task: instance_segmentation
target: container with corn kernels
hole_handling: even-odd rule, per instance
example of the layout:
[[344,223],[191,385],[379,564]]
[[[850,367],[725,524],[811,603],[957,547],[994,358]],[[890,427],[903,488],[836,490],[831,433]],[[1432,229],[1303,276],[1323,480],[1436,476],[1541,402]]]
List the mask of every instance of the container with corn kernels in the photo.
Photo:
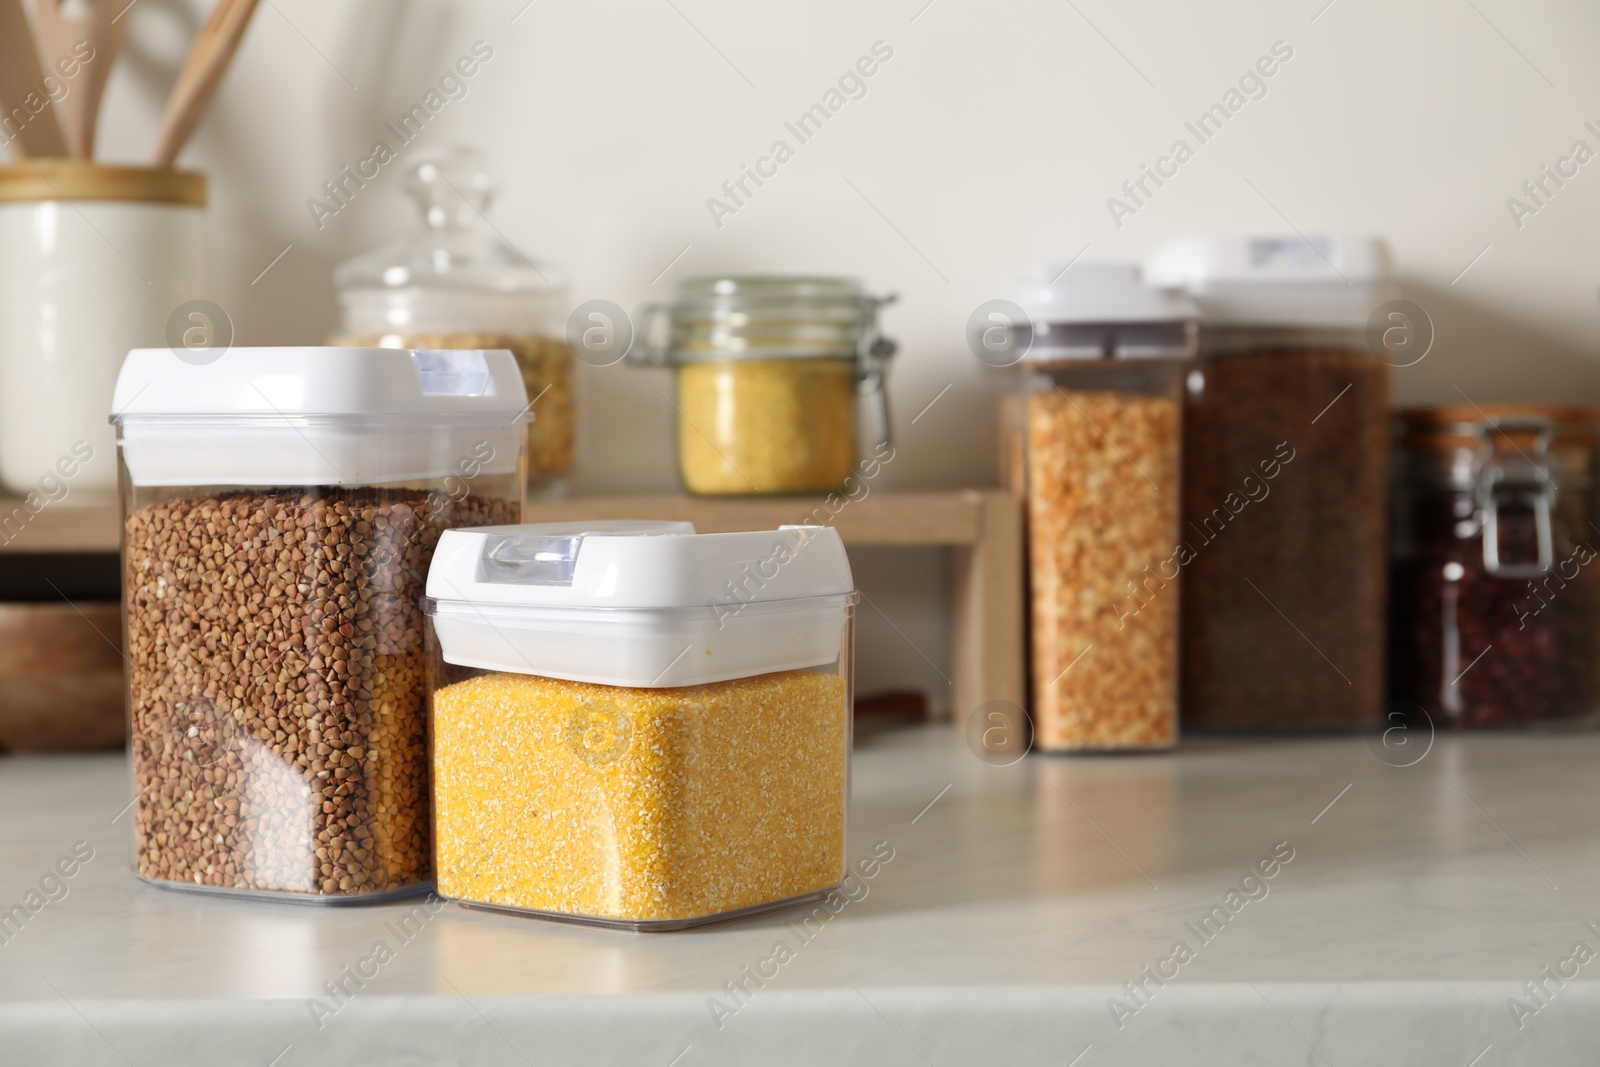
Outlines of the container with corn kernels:
[[843,880],[851,723],[853,619],[857,599],[842,542],[831,527],[789,526],[766,532],[699,534],[686,522],[601,522],[460,529],[443,535],[427,583],[436,880],[439,894],[462,903],[568,921],[641,930],[681,929],[820,899]]
[[1141,284],[1134,266],[1082,263],[1069,273],[1049,268],[1023,296],[1029,324],[1018,341],[1021,390],[1014,448],[1027,502],[1032,629],[1034,745],[1044,751],[1160,750],[1175,745],[1178,725],[1179,633],[1180,504],[1181,382],[1194,353],[1197,312],[1186,298]]

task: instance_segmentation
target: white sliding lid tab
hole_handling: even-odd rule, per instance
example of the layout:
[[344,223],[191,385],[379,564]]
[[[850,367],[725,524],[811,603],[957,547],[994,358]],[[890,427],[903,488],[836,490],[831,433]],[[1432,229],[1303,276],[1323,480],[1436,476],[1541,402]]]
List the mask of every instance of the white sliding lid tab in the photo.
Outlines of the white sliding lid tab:
[[1020,303],[1032,320],[1052,323],[1139,323],[1180,321],[1199,317],[1198,308],[1179,290],[1145,284],[1135,264],[1087,262],[1073,265],[1055,265],[1042,269],[1022,291]]
[[520,372],[508,351],[316,347],[228,348],[206,362],[190,362],[166,348],[132,350],[124,361],[114,393],[111,421],[119,427],[124,460],[136,485],[364,485],[447,477],[469,458],[489,474],[515,471],[520,453],[515,440],[531,417]]
[[1250,325],[1363,329],[1374,308],[1397,295],[1386,245],[1375,237],[1314,235],[1307,237],[1192,237],[1173,242],[1159,249],[1146,264],[1144,278],[1149,285],[1184,289],[1201,308],[1204,325]]
[[1194,354],[1194,324],[1200,317],[1199,309],[1182,291],[1144,285],[1134,264],[1092,262],[1046,268],[1020,293],[1020,305],[1029,315],[1032,337],[1023,361],[1036,363],[1109,358],[1182,358]]
[[429,610],[447,663],[614,685],[653,687],[690,685],[831,663],[838,657],[843,625],[855,596],[848,560],[837,532],[828,526],[787,526],[768,531],[698,535],[688,523],[615,521],[472,528],[444,532],[427,575]]

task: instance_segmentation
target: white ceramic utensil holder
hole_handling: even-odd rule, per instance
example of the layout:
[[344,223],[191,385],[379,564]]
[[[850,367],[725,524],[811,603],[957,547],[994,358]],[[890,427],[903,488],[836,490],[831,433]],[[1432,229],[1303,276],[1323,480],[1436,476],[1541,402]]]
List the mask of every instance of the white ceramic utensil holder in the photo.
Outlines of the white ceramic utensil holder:
[[0,168],[0,481],[9,495],[71,505],[114,504],[117,490],[115,438],[108,420],[117,373],[130,348],[169,346],[169,320],[182,304],[209,295],[204,219],[206,184],[203,174],[59,160],[30,160]]

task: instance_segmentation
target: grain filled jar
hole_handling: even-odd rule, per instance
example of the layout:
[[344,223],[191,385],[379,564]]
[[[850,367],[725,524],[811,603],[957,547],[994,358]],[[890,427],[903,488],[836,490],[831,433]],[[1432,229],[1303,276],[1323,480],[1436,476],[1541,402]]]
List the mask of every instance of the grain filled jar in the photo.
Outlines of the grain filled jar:
[[565,338],[568,286],[564,271],[549,262],[530,260],[506,241],[487,219],[495,190],[480,151],[460,147],[425,157],[409,171],[404,185],[419,214],[409,234],[340,265],[335,272],[343,319],[329,344],[414,349],[509,350],[516,359],[535,418],[527,426],[529,487],[538,497],[562,496],[575,454],[574,356]]
[[1354,730],[1377,723],[1383,710],[1389,440],[1389,363],[1367,346],[1367,322],[1393,292],[1387,254],[1380,241],[1361,238],[1188,239],[1161,250],[1147,267],[1147,281],[1184,288],[1201,308],[1200,361],[1185,382],[1183,529],[1191,560],[1184,565],[1182,705],[1184,725],[1204,728]]
[[1180,569],[1184,563],[1180,527],[1180,471],[1183,375],[1194,357],[1197,311],[1184,296],[1142,285],[1135,266],[1082,263],[1063,276],[1059,267],[1044,272],[1021,298],[1030,323],[1020,341],[1018,443],[1028,522],[1034,745],[1044,751],[1160,749],[1176,744],[1178,720]]
[[672,366],[676,373],[677,448],[681,478],[688,492],[710,495],[799,494],[843,489],[857,461],[888,448],[889,424],[884,378],[895,344],[878,332],[877,311],[894,298],[868,296],[858,281],[849,278],[744,276],[694,279],[682,283],[673,304],[647,306],[641,313],[641,341],[629,356],[634,363]]
[[428,575],[435,858],[439,894],[469,905],[633,930],[672,930],[821,899],[843,880],[851,721],[854,590],[844,547],[832,528],[798,526],[763,532],[699,535],[686,523],[609,522],[447,531]]
[[1421,707],[1440,726],[1505,727],[1587,717],[1600,705],[1600,660],[1594,655],[1600,631],[1600,576],[1591,521],[1597,411],[1586,405],[1486,404],[1410,409],[1397,418],[1391,594],[1391,697]]
[[114,394],[122,486],[124,601],[135,869],[140,878],[165,886],[328,903],[375,900],[422,889],[431,881],[421,598],[425,573],[443,529],[519,521],[523,488],[525,392],[510,353],[359,348],[240,348],[196,366],[166,349],[134,350],[124,363]]

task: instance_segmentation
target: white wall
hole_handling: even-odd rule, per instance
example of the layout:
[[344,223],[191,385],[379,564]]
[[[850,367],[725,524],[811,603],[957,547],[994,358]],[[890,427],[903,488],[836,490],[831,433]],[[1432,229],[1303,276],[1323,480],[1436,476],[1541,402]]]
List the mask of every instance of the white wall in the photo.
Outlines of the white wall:
[[[1429,358],[1395,377],[1399,402],[1505,399],[1597,399],[1600,161],[1590,163],[1536,215],[1515,226],[1505,200],[1579,139],[1600,150],[1584,120],[1600,121],[1600,8],[1555,0],[1336,0],[1185,2],[898,0],[894,3],[749,4],[732,0],[536,1],[270,0],[262,4],[217,106],[184,158],[213,175],[218,299],[233,314],[242,343],[316,342],[335,324],[329,270],[409,222],[397,185],[404,157],[319,232],[304,204],[343,163],[352,162],[477,39],[495,50],[463,101],[447,105],[417,144],[471,141],[486,147],[505,186],[493,217],[521,250],[568,266],[578,300],[603,296],[627,307],[665,295],[682,276],[725,271],[842,271],[902,295],[886,322],[903,346],[892,375],[900,454],[882,478],[892,488],[992,481],[992,406],[961,332],[969,311],[1045,260],[1138,257],[1165,239],[1191,231],[1372,231],[1388,237],[1411,291],[1435,319],[1439,337]],[[652,374],[617,367],[583,374],[580,489],[606,491],[671,486],[670,409],[651,387]],[[199,0],[138,0],[128,58],[113,80],[101,154],[135,160],[147,154],[183,34],[205,10]],[[826,128],[719,230],[704,203],[880,39],[894,55]],[[1114,226],[1105,200],[1171,145],[1253,62],[1281,39],[1294,58],[1135,215]],[[884,653],[863,664],[864,688],[932,678],[919,655],[873,638]],[[913,426],[909,421],[950,382],[956,386]],[[250,281],[289,244],[292,250],[254,286]],[[653,286],[652,279],[688,244],[689,252]]]

